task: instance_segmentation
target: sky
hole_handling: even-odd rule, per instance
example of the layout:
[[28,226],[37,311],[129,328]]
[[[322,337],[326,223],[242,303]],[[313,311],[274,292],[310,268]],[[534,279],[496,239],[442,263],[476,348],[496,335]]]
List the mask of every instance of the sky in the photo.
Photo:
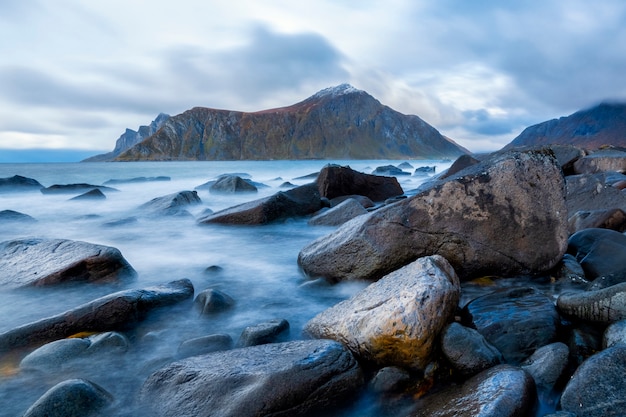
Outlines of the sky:
[[111,151],[123,131],[151,123],[160,112],[175,115],[197,106],[244,111],[256,111],[294,104],[325,88],[346,82],[369,93],[382,103],[405,114],[415,114],[472,152],[496,151],[517,136],[525,127],[596,105],[603,101],[626,101],[626,5],[623,0],[400,0],[372,1],[322,0],[299,2],[283,0],[249,1],[181,0],[0,0],[0,160],[51,150],[55,158],[86,156]]

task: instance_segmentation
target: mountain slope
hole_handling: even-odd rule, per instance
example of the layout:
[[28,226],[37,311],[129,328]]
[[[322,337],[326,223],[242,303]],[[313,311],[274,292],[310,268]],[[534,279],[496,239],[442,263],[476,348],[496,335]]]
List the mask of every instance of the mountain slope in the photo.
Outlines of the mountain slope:
[[292,106],[249,113],[198,107],[168,119],[155,134],[119,155],[115,160],[122,161],[151,160],[257,160],[280,159],[386,159],[419,158],[431,159],[452,158],[469,152],[444,136],[417,116],[402,114],[382,104],[370,95],[347,84],[343,84],[319,92],[305,100]]
[[600,148],[604,145],[610,145],[622,147],[626,147],[626,103],[603,103],[592,108],[579,111],[569,116],[551,120],[528,127],[504,149],[519,146],[531,146],[553,144],[567,144],[591,150]]

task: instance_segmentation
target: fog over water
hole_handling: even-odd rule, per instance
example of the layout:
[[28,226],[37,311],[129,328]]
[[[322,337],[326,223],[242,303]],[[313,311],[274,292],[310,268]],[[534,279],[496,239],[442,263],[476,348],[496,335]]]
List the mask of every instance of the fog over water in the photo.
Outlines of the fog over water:
[[[38,191],[30,192],[0,193],[0,210],[15,210],[35,217],[36,223],[0,222],[0,241],[29,237],[59,238],[83,241],[116,247],[139,274],[136,279],[119,285],[81,284],[69,286],[12,290],[0,289],[0,332],[62,312],[109,293],[130,288],[143,288],[185,278],[193,282],[196,294],[208,288],[219,289],[235,299],[235,308],[217,315],[201,317],[186,303],[150,316],[132,335],[132,347],[128,353],[112,362],[103,360],[71,367],[42,375],[16,370],[14,364],[0,357],[0,405],[0,415],[20,415],[47,390],[57,383],[71,377],[83,377],[99,384],[115,396],[114,415],[139,415],[132,408],[132,403],[145,378],[153,371],[174,358],[181,342],[191,338],[218,333],[229,334],[236,342],[244,327],[283,317],[290,323],[290,339],[302,339],[302,326],[317,313],[348,297],[366,285],[362,283],[331,285],[304,285],[307,281],[298,268],[296,260],[300,249],[314,239],[330,232],[333,228],[308,226],[306,218],[259,226],[197,225],[196,218],[207,208],[215,211],[279,192],[284,181],[300,186],[314,180],[295,178],[319,171],[327,163],[338,163],[366,173],[381,165],[398,164],[402,161],[239,161],[235,162],[171,162],[36,164],[0,164],[0,178],[20,175],[35,179],[43,185],[82,183],[100,185],[108,180],[141,177],[170,176],[172,181],[129,183],[110,185],[120,191],[106,192],[106,200],[70,201],[76,194],[43,194]],[[203,203],[189,208],[190,216],[151,218],[137,208],[156,197],[194,188],[225,173],[237,173],[265,186],[255,194],[216,195],[204,190],[197,191]],[[428,177],[411,175],[397,177],[405,191],[416,188]],[[435,165],[439,173],[452,163],[445,161],[409,161],[415,167]],[[115,227],[104,227],[104,223],[131,217],[136,216],[137,222]],[[223,268],[219,273],[207,273],[204,269],[214,265]]]

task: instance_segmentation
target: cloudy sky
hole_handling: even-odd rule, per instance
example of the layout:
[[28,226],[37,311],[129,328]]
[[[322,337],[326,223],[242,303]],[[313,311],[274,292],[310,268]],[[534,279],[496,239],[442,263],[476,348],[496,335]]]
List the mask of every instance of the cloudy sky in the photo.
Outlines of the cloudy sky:
[[174,115],[196,106],[252,111],[293,104],[326,87],[346,82],[373,95],[381,102],[405,114],[416,114],[471,151],[496,150],[509,142],[527,126],[592,106],[604,100],[626,100],[626,3],[622,0],[567,0],[440,0],[332,1],[242,0],[216,1],[192,0],[0,0],[0,153],[9,149],[77,149],[98,152],[110,151],[126,127],[134,129],[150,123],[160,112]]

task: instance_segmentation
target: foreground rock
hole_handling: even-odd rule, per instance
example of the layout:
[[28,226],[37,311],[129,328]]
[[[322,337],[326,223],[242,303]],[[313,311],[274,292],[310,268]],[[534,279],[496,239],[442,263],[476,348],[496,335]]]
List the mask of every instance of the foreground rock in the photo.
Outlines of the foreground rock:
[[320,313],[305,325],[304,332],[319,338],[330,338],[341,342],[359,358],[380,366],[395,366],[423,370],[429,362],[440,331],[452,320],[460,295],[460,286],[458,278],[448,262],[439,255],[420,259],[392,273],[370,285],[350,299],[342,302]]
[[327,165],[322,169],[317,178],[316,182],[321,196],[330,199],[342,196],[355,194],[367,197],[374,201],[383,201],[389,198],[403,194],[403,190],[395,177],[387,177],[376,175],[371,175],[359,172],[347,167],[335,165]]
[[91,415],[95,415],[113,402],[113,397],[105,390],[101,387],[89,381],[81,379],[73,379],[59,383],[48,391],[27,410],[23,417],[82,417]]
[[159,286],[142,289],[134,289],[117,292],[97,299],[60,314],[21,326],[0,334],[0,352],[8,351],[14,349],[39,345],[65,338],[80,332],[104,332],[131,328],[137,323],[145,318],[148,313],[155,309],[174,304],[193,297],[193,285],[187,278]]
[[69,282],[112,282],[134,277],[136,273],[117,248],[77,241],[58,239],[25,239],[0,242],[0,286],[10,288],[51,285]]
[[149,214],[157,216],[167,216],[190,215],[186,210],[187,207],[199,204],[202,202],[196,191],[183,191],[155,198],[148,202],[141,205],[139,209],[144,211]]
[[44,188],[44,186],[34,179],[29,178],[18,175],[12,176],[14,177],[0,178],[0,192],[30,191],[35,191]]
[[522,369],[508,365],[498,365],[475,376],[466,382],[460,387],[455,387],[426,398],[420,403],[410,415],[410,417],[446,417],[469,416],[492,417],[513,417],[526,416],[533,406],[535,401],[535,386],[531,376]]
[[534,273],[549,270],[561,260],[567,245],[567,231],[564,184],[560,168],[549,151],[505,152],[470,167],[406,199],[350,221],[329,235],[318,239],[301,250],[297,260],[304,272],[313,277],[324,277],[333,281],[357,279],[375,279],[420,257],[436,254],[444,256],[452,265],[462,279],[488,275],[507,276],[520,273]]
[[311,214],[322,208],[322,204],[320,195],[315,184],[309,184],[294,188],[290,190],[279,192],[271,196],[259,199],[222,210],[198,219],[199,224],[236,224],[247,225],[266,224],[272,222],[286,219],[292,217],[302,216]]
[[353,356],[340,344],[335,342],[310,340],[258,346],[192,357],[171,364],[149,376],[142,389],[141,400],[154,416],[201,417],[217,416],[222,417],[257,416],[295,416],[318,410],[331,410],[338,403],[353,395],[363,385],[363,376]]
[[587,359],[576,371],[565,388],[561,398],[561,406],[563,410],[573,413],[578,416],[593,417],[618,416],[624,415],[624,410],[626,406],[626,386],[624,382],[624,375],[626,371],[626,346],[618,345],[604,350]]

